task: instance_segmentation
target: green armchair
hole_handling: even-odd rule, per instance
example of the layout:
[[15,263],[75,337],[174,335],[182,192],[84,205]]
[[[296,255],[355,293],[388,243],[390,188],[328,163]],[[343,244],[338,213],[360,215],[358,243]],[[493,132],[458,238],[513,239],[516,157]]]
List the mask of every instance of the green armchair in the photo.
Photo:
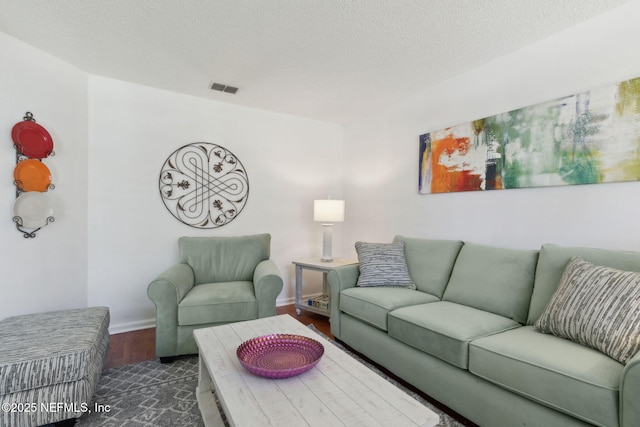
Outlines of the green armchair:
[[241,237],[180,237],[179,242],[179,263],[165,271],[149,284],[147,292],[156,307],[156,354],[164,363],[179,355],[196,354],[198,350],[193,335],[194,329],[276,315],[276,299],[283,287],[283,282],[276,264],[270,258],[270,234],[261,234]]

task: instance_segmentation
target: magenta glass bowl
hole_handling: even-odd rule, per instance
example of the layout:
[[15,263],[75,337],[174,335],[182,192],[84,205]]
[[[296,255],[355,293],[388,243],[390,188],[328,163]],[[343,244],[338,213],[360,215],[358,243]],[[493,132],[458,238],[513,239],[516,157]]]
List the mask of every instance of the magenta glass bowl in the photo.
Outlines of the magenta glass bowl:
[[320,342],[304,336],[289,334],[273,334],[253,338],[241,344],[237,350],[237,357],[246,370],[257,375],[268,378],[285,378],[301,374],[311,369],[317,364],[324,352],[324,347]]

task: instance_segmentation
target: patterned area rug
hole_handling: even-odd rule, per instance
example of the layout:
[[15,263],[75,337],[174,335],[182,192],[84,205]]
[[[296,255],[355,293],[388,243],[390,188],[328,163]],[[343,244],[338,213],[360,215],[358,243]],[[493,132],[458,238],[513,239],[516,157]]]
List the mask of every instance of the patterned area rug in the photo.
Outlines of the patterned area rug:
[[[199,427],[204,425],[199,410],[195,394],[198,376],[198,356],[177,359],[170,364],[161,364],[158,360],[146,361],[104,371],[89,409],[99,409],[85,414],[77,420],[76,427],[166,427],[187,426]],[[348,350],[338,343],[332,342],[337,346],[360,361],[374,371],[408,393],[440,416],[440,426],[464,426],[421,397]],[[318,331],[311,324],[310,329]]]
[[82,415],[75,424],[79,427],[112,427],[121,426],[134,427],[171,426],[204,426],[197,403],[195,393],[198,377],[198,356],[180,358],[169,364],[161,364],[158,360],[146,361],[104,371],[99,381],[97,389],[89,408],[98,410]]

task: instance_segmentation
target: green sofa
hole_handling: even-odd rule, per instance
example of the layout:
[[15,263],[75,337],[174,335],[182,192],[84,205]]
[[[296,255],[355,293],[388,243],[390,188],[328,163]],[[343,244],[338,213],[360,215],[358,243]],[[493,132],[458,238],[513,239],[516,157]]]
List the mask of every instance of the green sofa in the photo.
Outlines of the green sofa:
[[393,242],[403,242],[408,271],[417,289],[394,287],[356,287],[360,271],[357,265],[341,267],[329,272],[328,279],[331,295],[331,331],[336,338],[480,426],[583,426],[588,425],[630,427],[640,425],[640,353],[623,364],[596,350],[553,335],[539,332],[533,326],[551,299],[570,259],[575,256],[597,265],[628,271],[640,272],[640,253],[543,244],[540,250],[521,250],[492,247],[457,241],[420,239],[397,236]]

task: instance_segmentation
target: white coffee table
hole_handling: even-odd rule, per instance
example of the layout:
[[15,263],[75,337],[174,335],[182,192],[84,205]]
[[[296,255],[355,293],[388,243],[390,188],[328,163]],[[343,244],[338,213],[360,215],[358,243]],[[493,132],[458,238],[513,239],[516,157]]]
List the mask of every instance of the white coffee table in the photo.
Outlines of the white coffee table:
[[[239,427],[272,426],[276,427],[293,426],[351,426],[415,426],[432,427],[439,423],[439,416],[410,396],[290,316],[282,315],[273,317],[194,330],[194,334],[200,353],[199,382],[196,393],[206,427],[223,425],[212,392],[215,389],[230,425]],[[317,340],[324,345],[325,353],[317,365],[308,372],[286,379],[268,379],[254,375],[245,370],[237,359],[236,350],[241,343],[253,337],[276,333],[288,333],[306,336]]]

